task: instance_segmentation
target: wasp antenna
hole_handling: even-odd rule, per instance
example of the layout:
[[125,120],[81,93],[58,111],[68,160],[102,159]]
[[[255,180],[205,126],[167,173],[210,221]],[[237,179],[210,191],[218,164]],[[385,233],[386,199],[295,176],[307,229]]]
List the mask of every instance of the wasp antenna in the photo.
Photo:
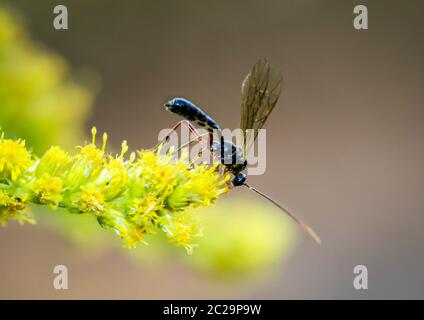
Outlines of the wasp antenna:
[[288,210],[268,196],[262,192],[244,182],[244,186],[260,195],[261,196],[268,200],[284,212],[291,218],[309,235],[316,243],[321,244],[321,240],[320,239],[313,229],[296,217]]

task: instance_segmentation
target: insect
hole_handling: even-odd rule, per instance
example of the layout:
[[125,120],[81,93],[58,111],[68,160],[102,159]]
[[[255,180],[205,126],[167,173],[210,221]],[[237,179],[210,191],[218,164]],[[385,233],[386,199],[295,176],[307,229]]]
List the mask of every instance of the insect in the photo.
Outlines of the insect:
[[[318,243],[321,243],[320,239],[314,231],[310,227],[294,216],[291,212],[262,192],[246,183],[247,175],[243,172],[247,166],[246,156],[251,146],[257,138],[258,134],[258,130],[262,128],[275,106],[279,98],[282,88],[282,77],[280,73],[273,69],[266,59],[260,59],[253,67],[242,83],[241,91],[242,95],[241,100],[241,121],[240,125],[243,135],[242,139],[243,143],[242,147],[236,146],[233,142],[225,140],[222,135],[220,127],[217,122],[200,108],[188,100],[183,98],[175,98],[164,104],[164,108],[168,111],[176,114],[184,118],[186,122],[179,122],[172,130],[184,123],[188,126],[191,132],[197,132],[193,124],[206,129],[209,133],[209,144],[211,151],[215,153],[220,152],[221,164],[233,175],[232,184],[233,187],[244,186],[260,195],[275,205],[288,215]],[[248,128],[253,130],[253,137],[248,144],[246,133]],[[219,137],[218,141],[213,141],[213,134],[214,130],[219,133]],[[202,137],[198,135],[197,138]]]

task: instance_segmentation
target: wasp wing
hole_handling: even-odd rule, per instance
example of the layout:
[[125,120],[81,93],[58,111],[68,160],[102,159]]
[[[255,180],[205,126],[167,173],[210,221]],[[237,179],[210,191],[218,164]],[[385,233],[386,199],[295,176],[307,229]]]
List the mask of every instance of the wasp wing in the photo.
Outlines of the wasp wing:
[[[272,68],[267,59],[260,59],[253,67],[250,72],[243,81],[241,89],[242,93],[241,110],[241,122],[240,127],[243,133],[242,139],[244,147],[244,153],[246,156],[250,148],[256,139],[258,134],[258,130],[262,128],[277,102],[281,92],[283,82],[281,73]],[[252,129],[253,136],[247,137],[246,129]]]

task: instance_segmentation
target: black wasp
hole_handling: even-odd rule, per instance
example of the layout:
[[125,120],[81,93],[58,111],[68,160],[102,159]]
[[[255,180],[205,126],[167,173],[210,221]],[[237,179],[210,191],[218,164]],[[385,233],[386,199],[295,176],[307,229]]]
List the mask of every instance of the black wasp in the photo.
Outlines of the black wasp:
[[[243,81],[241,89],[242,94],[241,105],[241,122],[240,127],[243,133],[243,147],[236,146],[233,142],[225,140],[222,135],[220,127],[217,122],[196,105],[184,98],[175,98],[167,102],[164,106],[165,109],[184,118],[191,131],[195,132],[194,124],[205,129],[209,132],[209,139],[211,151],[215,152],[220,152],[221,162],[226,169],[231,172],[233,176],[232,183],[233,187],[244,186],[257,193],[271,202],[287,214],[311,236],[318,243],[322,242],[313,230],[278,203],[260,191],[246,183],[247,175],[242,172],[246,169],[247,163],[246,156],[252,143],[256,140],[258,134],[258,130],[262,128],[275,106],[279,98],[283,83],[281,74],[271,67],[266,59],[260,59],[253,67],[251,71]],[[253,142],[247,144],[246,129],[253,129]],[[219,132],[219,141],[213,142],[213,131]],[[182,123],[182,121],[173,128],[173,130]]]

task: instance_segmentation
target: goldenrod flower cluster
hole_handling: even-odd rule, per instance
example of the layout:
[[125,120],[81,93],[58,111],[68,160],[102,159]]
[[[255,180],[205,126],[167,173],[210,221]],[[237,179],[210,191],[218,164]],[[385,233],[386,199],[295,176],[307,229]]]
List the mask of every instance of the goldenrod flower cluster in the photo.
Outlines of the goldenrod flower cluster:
[[192,164],[181,157],[175,160],[171,153],[164,155],[152,150],[142,150],[125,157],[128,147],[124,140],[120,154],[113,156],[105,152],[107,135],[103,134],[103,144],[100,148],[96,146],[96,129],[92,128],[93,141],[78,148],[79,152],[72,156],[57,146],[51,147],[41,158],[36,159],[25,146],[25,141],[6,139],[3,134],[0,139],[0,223],[4,223],[13,218],[23,221],[33,222],[27,210],[29,202],[56,208],[66,208],[70,213],[94,215],[101,226],[115,231],[121,238],[125,247],[134,247],[148,235],[163,231],[171,242],[178,246],[182,246],[190,252],[193,246],[193,238],[200,235],[201,229],[193,213],[185,210],[194,207],[212,205],[219,195],[227,191],[226,183],[229,177],[218,172],[217,165],[209,166],[201,164]]

